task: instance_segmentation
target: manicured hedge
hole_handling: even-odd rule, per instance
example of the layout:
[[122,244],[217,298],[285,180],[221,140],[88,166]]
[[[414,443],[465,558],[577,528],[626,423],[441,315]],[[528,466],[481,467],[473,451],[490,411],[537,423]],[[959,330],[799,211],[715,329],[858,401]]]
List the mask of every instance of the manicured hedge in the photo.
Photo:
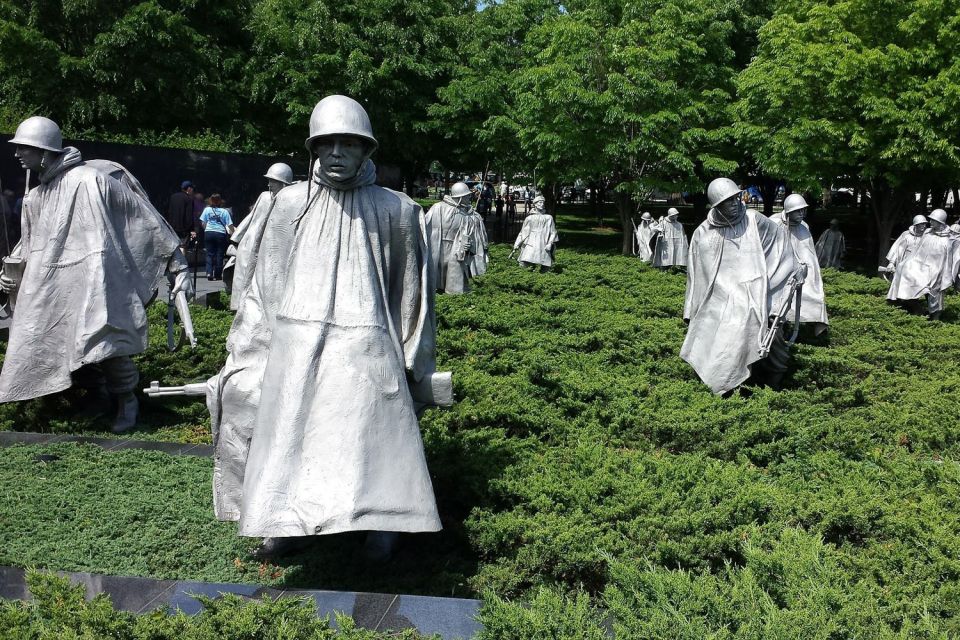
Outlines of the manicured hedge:
[[[547,274],[528,273],[506,258],[507,246],[492,251],[492,268],[467,296],[438,298],[439,368],[453,370],[458,402],[451,410],[429,410],[422,421],[425,445],[445,527],[437,543],[415,543],[403,569],[378,586],[412,587],[442,595],[483,595],[488,638],[593,637],[610,629],[629,638],[839,638],[946,637],[960,634],[960,467],[957,463],[960,432],[960,298],[949,296],[942,322],[929,322],[886,304],[881,280],[827,269],[825,277],[832,330],[818,339],[804,332],[783,390],[747,387],[727,398],[714,397],[678,355],[685,329],[681,316],[685,276],[655,271],[633,259],[568,248],[559,250],[557,270]],[[201,379],[215,371],[229,315],[208,311],[198,314],[207,336],[219,339],[187,359],[163,353],[161,330],[141,366],[169,383]],[[149,427],[142,433],[203,439],[205,424],[202,402],[157,412],[177,427]],[[35,403],[33,409],[2,407],[0,417],[9,428],[40,429],[59,405]],[[210,509],[205,485],[189,502],[192,513]],[[51,517],[37,509],[24,529],[40,532]],[[289,572],[323,589],[323,573],[296,569]],[[121,564],[119,557],[100,556],[103,570]],[[33,486],[22,470],[6,480]],[[418,569],[417,558],[444,559]],[[183,535],[200,536],[199,524],[188,526]],[[347,572],[344,582],[370,579]],[[61,417],[55,429],[76,427]],[[420,572],[419,581],[399,575]]]

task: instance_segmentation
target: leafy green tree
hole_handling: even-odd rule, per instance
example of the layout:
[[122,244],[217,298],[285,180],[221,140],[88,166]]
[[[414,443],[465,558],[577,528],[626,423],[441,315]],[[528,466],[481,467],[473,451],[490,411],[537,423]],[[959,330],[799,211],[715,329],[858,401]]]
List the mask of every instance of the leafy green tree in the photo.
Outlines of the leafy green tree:
[[243,23],[252,3],[248,0],[222,4],[213,0],[148,0],[134,4],[117,0],[91,0],[83,2],[53,2],[41,0],[0,0],[0,89],[3,93],[7,120],[14,114],[40,113],[56,119],[70,134],[97,136],[104,133],[137,136],[144,132],[197,132],[212,128],[225,137],[239,137],[245,125],[239,123],[243,103],[241,59],[249,42]]
[[276,139],[285,146],[302,149],[307,121],[314,105],[328,93],[344,93],[358,100],[368,109],[380,146],[378,157],[400,166],[408,180],[427,169],[433,155],[432,138],[422,133],[428,107],[433,101],[437,85],[446,84],[456,42],[459,37],[454,16],[473,10],[473,3],[462,0],[356,0],[335,2],[328,0],[262,0],[255,5],[249,27],[254,37],[253,54],[248,66],[255,103],[275,113],[271,128]]
[[868,190],[880,243],[880,256],[885,255],[896,223],[912,210],[916,192],[927,190],[934,184],[956,184],[960,162],[960,65],[957,35],[960,24],[960,4],[955,0],[848,0],[838,1],[784,0],[771,20],[761,29],[757,56],[737,80],[740,97],[737,107],[739,139],[751,149],[765,173],[788,178],[796,189],[815,189],[842,176],[852,176]]

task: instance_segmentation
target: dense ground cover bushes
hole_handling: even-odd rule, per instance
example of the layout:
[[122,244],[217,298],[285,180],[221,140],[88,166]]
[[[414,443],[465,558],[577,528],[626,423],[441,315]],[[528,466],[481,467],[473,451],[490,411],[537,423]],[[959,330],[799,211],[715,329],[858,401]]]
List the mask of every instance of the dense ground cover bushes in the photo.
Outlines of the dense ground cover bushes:
[[[949,637],[960,633],[960,467],[957,463],[960,432],[960,298],[949,297],[943,322],[929,322],[887,305],[881,280],[827,270],[825,276],[832,331],[824,338],[803,334],[783,390],[747,387],[727,398],[714,397],[678,355],[685,329],[681,316],[685,276],[655,271],[629,258],[561,249],[554,273],[527,273],[506,260],[507,247],[493,249],[492,269],[468,296],[438,298],[440,368],[453,370],[458,404],[450,410],[428,410],[421,425],[446,532],[407,543],[397,563],[379,574],[338,557],[356,550],[354,541],[330,542],[280,567],[250,564],[249,543],[235,539],[233,526],[213,522],[209,501],[209,460],[169,460],[158,454],[114,454],[67,446],[0,451],[0,488],[21,502],[2,507],[0,528],[6,549],[0,562],[113,572],[343,588],[485,596],[487,638],[600,637],[612,628],[620,637],[755,638]],[[141,366],[170,384],[198,379],[215,371],[222,354],[213,345],[184,359],[163,353],[160,330]],[[205,425],[202,403],[183,404],[159,414],[143,432],[201,439]],[[173,518],[177,538],[111,545],[108,530],[167,528]],[[38,429],[52,404],[33,410],[0,407],[4,425]],[[209,310],[198,315],[210,345],[221,344],[229,316]],[[62,456],[42,473],[33,457],[43,449]],[[94,505],[119,498],[127,506],[113,514]],[[81,527],[90,510],[105,521],[99,529]],[[66,471],[59,482],[39,481],[57,465]],[[168,475],[178,476],[179,487],[168,487]],[[52,428],[75,428],[63,420]]]

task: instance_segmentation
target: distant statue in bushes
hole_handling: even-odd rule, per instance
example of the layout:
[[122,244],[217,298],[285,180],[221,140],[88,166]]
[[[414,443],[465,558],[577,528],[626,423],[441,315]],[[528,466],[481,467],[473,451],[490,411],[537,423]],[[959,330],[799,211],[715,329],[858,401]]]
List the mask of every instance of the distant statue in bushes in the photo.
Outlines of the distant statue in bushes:
[[[880,267],[881,272],[892,273],[892,279],[887,298],[891,301],[904,303],[912,313],[921,314],[925,312],[931,319],[939,319],[944,303],[944,292],[953,285],[957,275],[956,254],[956,241],[952,238],[947,222],[947,213],[941,209],[937,209],[929,214],[929,228],[924,231],[909,251],[905,251],[886,267]],[[926,301],[925,308],[919,301],[925,297]]]
[[45,117],[31,117],[21,123],[11,141],[23,168],[39,176],[39,185],[31,189],[23,204],[21,241],[4,261],[0,287],[9,297],[14,312],[0,382],[0,402],[24,400],[63,391],[74,385],[88,389],[88,415],[102,413],[112,402],[114,414],[113,432],[121,433],[136,426],[139,405],[134,394],[139,375],[131,357],[147,349],[147,307],[164,275],[171,277],[174,296],[181,298],[183,310],[193,289],[178,235],[150,203],[138,181],[119,164],[100,160],[84,161],[76,147],[63,147],[59,125]]
[[471,242],[472,251],[467,260],[467,267],[468,277],[473,278],[485,274],[487,270],[489,262],[489,240],[485,225],[484,218],[475,210],[471,210],[470,215],[472,244]]
[[634,254],[644,262],[651,262],[653,255],[653,251],[650,244],[658,232],[658,228],[649,212],[644,212],[641,217],[640,224],[634,223]]
[[816,244],[816,251],[819,264],[821,268],[828,268],[843,269],[843,259],[846,253],[845,236],[839,229],[839,220],[835,218],[830,221],[830,227],[821,235]]
[[553,253],[559,238],[553,217],[546,213],[544,196],[534,197],[531,204],[532,212],[525,217],[521,230],[514,244],[512,255],[519,249],[518,260],[520,264],[529,268],[535,268],[539,266],[541,270],[548,270],[553,266],[554,260]]
[[802,303],[800,307],[800,322],[811,324],[814,328],[814,332],[818,335],[827,330],[829,322],[825,302],[825,295],[817,251],[809,227],[805,221],[808,209],[808,205],[801,194],[791,194],[784,199],[782,212],[772,215],[771,219],[786,228],[791,237],[791,243],[798,261],[806,265],[807,270],[802,289]]
[[655,240],[652,262],[653,266],[658,268],[679,267],[686,267],[688,258],[689,243],[683,227],[679,220],[679,211],[675,208],[669,208],[665,216],[656,223],[658,234]]
[[271,165],[264,176],[267,180],[267,190],[261,193],[251,210],[230,236],[231,248],[228,253],[233,253],[233,257],[224,268],[224,282],[230,277],[231,298],[230,306],[233,311],[239,309],[240,301],[250,285],[255,267],[259,247],[276,194],[283,188],[293,183],[293,172],[290,166],[284,163],[276,163]]
[[437,291],[453,294],[460,294],[470,291],[469,281],[476,268],[474,259],[479,249],[480,240],[478,227],[483,228],[482,218],[471,206],[471,190],[465,182],[457,182],[451,188],[451,193],[430,208],[426,214],[426,222],[430,235],[430,250]]
[[912,253],[919,243],[928,226],[927,218],[923,215],[916,215],[912,220],[911,226],[899,236],[889,249],[886,257],[887,263],[886,267],[880,269],[880,273],[887,273],[892,274],[895,270],[897,265],[902,263]]
[[425,217],[419,206],[407,196],[375,185],[376,171],[370,157],[378,146],[367,113],[358,102],[335,94],[320,101],[312,113],[306,146],[311,155],[309,180],[279,190],[261,240],[250,285],[242,299],[227,341],[229,357],[222,371],[210,381],[207,398],[213,424],[215,448],[214,494],[217,518],[239,521],[239,535],[265,537],[258,554],[273,557],[298,549],[310,536],[368,530],[368,552],[387,554],[397,532],[427,532],[441,529],[418,424],[418,411],[431,404],[452,404],[451,375],[435,372],[434,287]]
[[706,219],[691,236],[684,318],[690,322],[680,356],[693,367],[701,379],[717,394],[729,392],[744,382],[753,374],[757,380],[776,386],[787,369],[790,343],[783,334],[785,321],[795,320],[806,269],[797,259],[786,228],[744,205],[739,187],[731,179],[719,178],[709,184],[706,195],[712,207]]

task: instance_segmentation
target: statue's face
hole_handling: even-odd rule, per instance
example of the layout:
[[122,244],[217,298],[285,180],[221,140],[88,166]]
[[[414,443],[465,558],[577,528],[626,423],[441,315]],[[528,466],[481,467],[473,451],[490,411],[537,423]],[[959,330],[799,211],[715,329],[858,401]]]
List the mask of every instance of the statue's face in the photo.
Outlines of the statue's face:
[[721,215],[724,218],[729,221],[735,220],[739,218],[745,210],[745,206],[739,197],[732,197],[717,204],[715,208]]
[[940,233],[948,226],[936,220],[930,220],[930,227],[933,233]]
[[794,226],[799,224],[805,220],[807,210],[806,208],[802,208],[797,210],[792,211],[788,214],[789,224]]
[[914,232],[919,235],[920,234],[926,229],[927,225],[927,223],[920,223],[913,225]]
[[346,181],[356,176],[370,152],[368,144],[358,137],[336,135],[319,138],[314,145],[314,152],[319,161],[322,173],[327,177],[336,181]]
[[17,146],[15,152],[15,157],[18,158],[23,168],[37,173],[42,167],[43,161],[44,150],[38,148],[26,146]]
[[268,179],[268,189],[272,195],[276,195],[280,190],[286,186],[283,182],[273,179]]

